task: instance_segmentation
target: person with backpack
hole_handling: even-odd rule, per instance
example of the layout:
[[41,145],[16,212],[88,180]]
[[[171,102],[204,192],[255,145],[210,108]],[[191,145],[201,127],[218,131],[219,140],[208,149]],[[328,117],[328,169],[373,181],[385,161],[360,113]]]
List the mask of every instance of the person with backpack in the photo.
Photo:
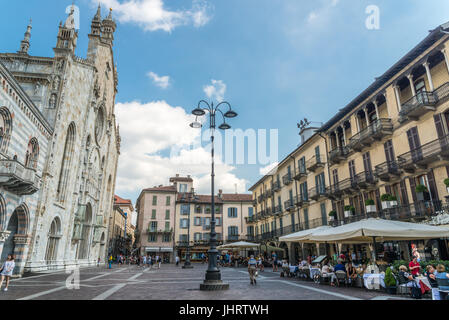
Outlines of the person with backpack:
[[248,271],[250,278],[250,283],[255,285],[256,283],[256,279],[257,263],[256,258],[255,260],[254,255],[251,255],[249,260],[248,261]]

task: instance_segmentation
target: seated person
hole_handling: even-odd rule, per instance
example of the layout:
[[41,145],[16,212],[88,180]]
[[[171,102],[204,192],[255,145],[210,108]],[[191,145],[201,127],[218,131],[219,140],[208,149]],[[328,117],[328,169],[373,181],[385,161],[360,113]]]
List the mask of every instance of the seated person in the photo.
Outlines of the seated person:
[[282,259],[282,264],[281,266],[284,272],[285,272],[288,276],[290,272],[289,265],[286,259],[284,259],[283,261]]
[[426,276],[431,286],[432,294],[432,300],[440,300],[440,296],[438,288],[438,283],[436,279],[436,271],[434,266],[430,265],[429,264],[426,268]]
[[346,272],[346,268],[345,267],[342,263],[342,259],[338,259],[337,261],[337,265],[334,267],[334,271],[342,271]]
[[[448,279],[449,277],[449,273],[447,273],[444,265],[440,264],[438,264],[436,270],[437,270],[436,279]],[[440,292],[440,300],[448,299],[447,298],[447,293]],[[449,286],[438,286],[439,290],[445,291],[449,291]]]
[[355,267],[353,267],[351,262],[349,262],[347,266],[346,272],[347,274],[348,282],[351,283],[357,278],[357,273]]
[[420,287],[418,283],[416,283],[413,277],[410,273],[408,273],[407,267],[403,265],[402,264],[399,268],[398,278],[399,284],[399,285],[408,287],[412,287],[416,285],[419,287]]
[[326,274],[330,273],[331,272],[330,269],[329,265],[325,264],[324,264],[321,271],[323,275]]

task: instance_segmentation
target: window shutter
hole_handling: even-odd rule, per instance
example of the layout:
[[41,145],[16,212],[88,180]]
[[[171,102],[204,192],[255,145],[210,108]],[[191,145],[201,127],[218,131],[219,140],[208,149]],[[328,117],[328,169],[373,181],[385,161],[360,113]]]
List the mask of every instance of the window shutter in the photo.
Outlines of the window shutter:
[[439,198],[438,191],[436,186],[434,174],[433,169],[431,169],[427,175],[430,189],[430,191],[432,195],[432,200],[437,200],[438,202]]
[[441,114],[436,114],[438,115],[434,115],[434,119],[437,133],[438,134],[438,138],[441,139],[445,137],[444,129],[442,119]]
[[380,210],[382,209],[381,204],[380,197],[380,193],[379,189],[376,189],[375,193],[376,199],[376,201],[377,209]]
[[408,205],[409,203],[408,195],[407,192],[405,179],[400,182],[400,187],[401,191],[402,199],[404,205]]
[[410,185],[413,201],[416,205],[417,201],[416,190],[415,191],[416,185],[414,178],[409,178]]

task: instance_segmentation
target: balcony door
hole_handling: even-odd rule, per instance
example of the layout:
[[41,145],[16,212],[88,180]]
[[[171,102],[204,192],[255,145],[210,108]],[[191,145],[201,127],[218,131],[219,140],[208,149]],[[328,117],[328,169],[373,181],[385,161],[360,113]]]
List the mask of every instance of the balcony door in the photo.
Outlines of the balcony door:
[[384,147],[386,158],[388,170],[388,172],[396,172],[397,168],[395,162],[395,156],[392,140],[389,140],[384,143]]
[[407,131],[407,135],[411,152],[412,161],[415,162],[423,159],[420,140],[419,137],[417,127],[414,127]]
[[352,161],[349,161],[348,165],[349,167],[349,171],[350,175],[351,183],[355,183],[355,182],[356,173],[355,164],[354,160],[350,160]]
[[420,79],[415,82],[415,88],[417,101],[422,104],[423,103],[429,103],[428,98],[426,94],[426,90],[425,83],[423,79]]

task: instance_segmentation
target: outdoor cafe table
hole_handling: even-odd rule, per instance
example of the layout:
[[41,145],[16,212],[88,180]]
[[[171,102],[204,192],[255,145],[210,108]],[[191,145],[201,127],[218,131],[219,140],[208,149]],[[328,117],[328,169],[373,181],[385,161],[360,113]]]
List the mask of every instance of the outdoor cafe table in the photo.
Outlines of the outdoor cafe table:
[[383,274],[367,273],[369,274],[364,274],[363,277],[364,285],[367,289],[372,290],[376,289],[376,290],[380,289],[379,285],[385,288],[384,277],[386,276]]

